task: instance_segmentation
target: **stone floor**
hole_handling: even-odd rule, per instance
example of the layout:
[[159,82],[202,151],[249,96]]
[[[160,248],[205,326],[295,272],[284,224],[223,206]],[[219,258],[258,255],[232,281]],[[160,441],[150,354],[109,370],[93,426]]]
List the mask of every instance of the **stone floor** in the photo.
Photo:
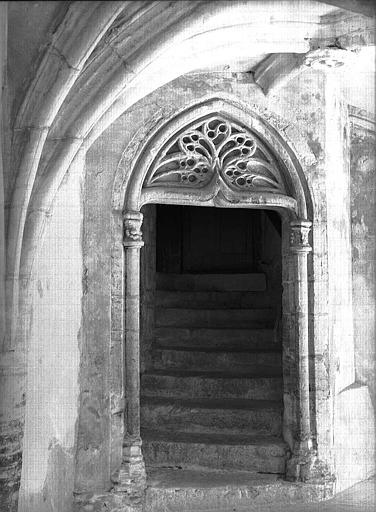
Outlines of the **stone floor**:
[[296,505],[285,508],[276,508],[271,512],[375,512],[376,508],[376,479],[373,478],[356,485],[337,495],[337,496],[330,500],[316,504],[302,505]]
[[255,475],[251,478],[249,472],[204,472],[200,470],[177,470],[157,468],[153,469],[149,467],[148,476],[147,506],[144,512],[325,512],[376,512],[375,487],[375,478],[365,481],[339,494],[335,498],[317,503],[317,499],[323,499],[325,491],[319,489],[286,482],[274,475]]

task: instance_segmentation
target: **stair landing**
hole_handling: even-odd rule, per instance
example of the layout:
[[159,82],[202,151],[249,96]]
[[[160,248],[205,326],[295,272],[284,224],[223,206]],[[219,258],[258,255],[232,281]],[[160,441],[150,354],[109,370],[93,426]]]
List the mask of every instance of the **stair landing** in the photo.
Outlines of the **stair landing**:
[[276,475],[264,474],[247,471],[212,471],[200,468],[191,469],[156,468],[150,467],[146,469],[148,476],[145,507],[144,512],[268,512],[274,511],[277,503],[281,511],[292,504],[320,501],[332,497],[332,490],[329,486],[314,485],[286,482]]

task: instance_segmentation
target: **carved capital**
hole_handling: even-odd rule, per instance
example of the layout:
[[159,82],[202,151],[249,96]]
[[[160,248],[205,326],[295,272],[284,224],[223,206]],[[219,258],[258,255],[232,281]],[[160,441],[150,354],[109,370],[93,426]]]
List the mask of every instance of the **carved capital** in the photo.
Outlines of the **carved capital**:
[[141,212],[137,211],[129,211],[124,213],[123,220],[124,218],[124,234],[123,243],[125,247],[142,247],[143,245],[141,226],[142,226],[143,216]]
[[345,65],[351,65],[352,61],[354,60],[354,56],[353,52],[333,46],[333,47],[320,48],[313,50],[309,51],[305,56],[303,63],[306,67],[310,67],[314,69],[319,69],[328,70],[337,68],[341,67]]
[[292,252],[299,253],[309,253],[312,249],[309,243],[309,234],[312,224],[310,221],[304,220],[298,220],[290,223],[290,248]]

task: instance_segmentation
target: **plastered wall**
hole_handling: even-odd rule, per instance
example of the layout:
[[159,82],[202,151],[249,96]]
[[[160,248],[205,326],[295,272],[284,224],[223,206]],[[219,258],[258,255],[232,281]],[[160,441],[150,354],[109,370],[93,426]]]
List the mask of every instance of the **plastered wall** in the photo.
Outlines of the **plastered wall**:
[[79,392],[81,343],[82,259],[82,224],[81,167],[80,162],[76,166],[72,166],[61,187],[51,216],[48,220],[43,238],[40,242],[34,277],[31,282],[31,326],[27,356],[27,394],[23,448],[23,461],[18,512],[67,512],[71,508],[73,496]]

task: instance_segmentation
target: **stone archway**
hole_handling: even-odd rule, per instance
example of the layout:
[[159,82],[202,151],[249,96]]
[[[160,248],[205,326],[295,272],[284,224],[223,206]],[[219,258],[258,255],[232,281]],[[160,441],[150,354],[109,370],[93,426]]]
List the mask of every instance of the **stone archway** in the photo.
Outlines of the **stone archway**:
[[287,466],[287,479],[309,481],[316,458],[312,440],[309,388],[309,312],[307,259],[311,249],[309,238],[311,223],[309,219],[310,200],[300,166],[289,148],[273,130],[256,115],[218,99],[211,99],[196,107],[185,111],[169,122],[149,139],[135,160],[124,190],[123,231],[124,260],[123,269],[126,284],[123,293],[124,308],[125,378],[126,413],[124,419],[124,450],[119,479],[121,489],[143,489],[145,482],[145,471],[141,448],[140,425],[140,392],[139,361],[140,327],[139,323],[140,305],[140,250],[143,245],[141,226],[143,218],[140,207],[149,203],[217,206],[229,208],[266,208],[279,211],[283,218],[282,243],[284,250],[283,337],[285,341],[283,350],[285,360],[293,358],[284,387],[285,412],[284,417],[284,435],[293,455]]

